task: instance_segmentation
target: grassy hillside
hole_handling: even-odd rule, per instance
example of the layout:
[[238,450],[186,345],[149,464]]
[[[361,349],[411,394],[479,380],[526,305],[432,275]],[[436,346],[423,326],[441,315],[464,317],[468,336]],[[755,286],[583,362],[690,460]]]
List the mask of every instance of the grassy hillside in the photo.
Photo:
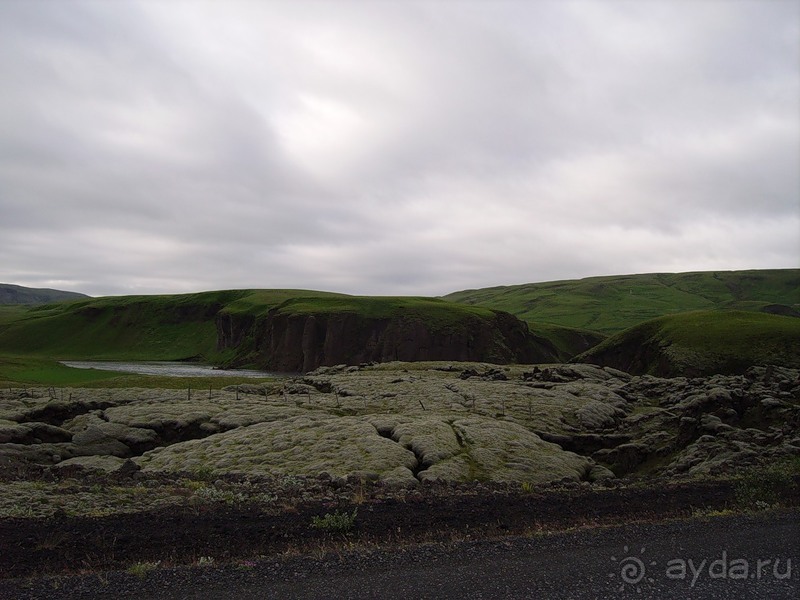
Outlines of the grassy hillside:
[[740,374],[751,366],[772,364],[787,367],[800,368],[800,319],[791,317],[744,311],[698,311],[655,319],[633,327],[612,337],[573,360],[609,366],[637,374],[651,374],[661,376],[723,374]]
[[0,284],[0,305],[33,305],[75,300],[81,298],[87,298],[86,295],[74,292],[70,292],[45,288],[31,288],[9,284]]
[[660,316],[696,310],[728,309],[761,311],[772,305],[771,311],[800,312],[800,269],[625,275],[507,286],[457,292],[444,296],[447,300],[463,304],[488,307],[506,311],[532,324],[546,323],[613,334],[637,324]]
[[214,350],[215,335],[214,316],[229,297],[229,292],[176,296],[136,296],[100,298],[31,308],[17,318],[0,325],[0,352],[63,358],[134,359],[166,360],[187,358],[208,353]]
[[0,307],[0,374],[9,379],[30,381],[32,371],[49,372],[60,381],[70,378],[55,361],[66,359],[149,360],[176,360],[197,359],[217,364],[236,363],[246,348],[218,349],[217,317],[235,317],[239,323],[253,324],[275,309],[274,314],[302,317],[308,315],[355,314],[366,319],[387,319],[399,316],[424,323],[429,331],[447,335],[469,329],[477,322],[494,323],[495,311],[485,308],[454,304],[440,299],[409,297],[361,297],[301,290],[232,290],[179,295],[106,297],[32,307],[10,306]]
[[409,318],[419,317],[424,320],[433,331],[440,331],[459,325],[466,316],[475,316],[491,320],[494,314],[489,308],[464,305],[455,305],[439,299],[419,297],[373,297],[351,296],[329,296],[327,297],[307,297],[290,299],[278,307],[278,312],[288,314],[312,314],[355,313],[367,318],[376,319],[385,319],[401,316]]
[[260,315],[290,299],[300,296],[328,296],[324,293],[290,290],[259,291],[247,290],[230,290],[177,295],[164,295],[107,297],[33,307],[4,307],[0,312],[0,353],[71,359],[162,360],[178,360],[194,358],[217,359],[215,316],[221,312]]
[[607,336],[598,332],[546,323],[529,323],[530,330],[536,335],[548,340],[556,349],[559,360],[566,362],[602,342]]

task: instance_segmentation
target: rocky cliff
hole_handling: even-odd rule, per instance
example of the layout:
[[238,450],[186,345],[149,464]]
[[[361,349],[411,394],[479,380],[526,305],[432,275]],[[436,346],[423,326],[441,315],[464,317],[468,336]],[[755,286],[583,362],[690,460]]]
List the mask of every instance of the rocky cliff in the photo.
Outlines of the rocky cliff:
[[517,363],[558,362],[556,349],[549,340],[532,335],[526,323],[507,313],[493,310],[491,319],[469,314],[445,325],[430,322],[423,315],[399,313],[393,316],[376,318],[353,312],[291,313],[272,308],[264,317],[220,313],[217,317],[218,350],[235,350],[234,364],[254,363],[264,369],[285,372],[306,372],[322,366],[371,362],[443,360],[454,361],[483,361],[501,364]]

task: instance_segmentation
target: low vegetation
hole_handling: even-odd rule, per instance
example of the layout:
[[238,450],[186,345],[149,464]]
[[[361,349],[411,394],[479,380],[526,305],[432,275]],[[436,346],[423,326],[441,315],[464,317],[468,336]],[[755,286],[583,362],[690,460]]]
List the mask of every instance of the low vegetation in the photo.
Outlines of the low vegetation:
[[504,310],[532,324],[547,323],[599,332],[606,335],[613,334],[653,318],[690,311],[718,309],[731,310],[776,310],[783,314],[800,315],[800,270],[796,269],[648,274],[612,276],[467,290],[446,295],[445,299],[455,302]]
[[757,469],[746,470],[737,477],[735,488],[736,500],[739,507],[750,510],[758,510],[774,506],[783,497],[789,493],[800,494],[800,455],[783,459]]
[[352,530],[357,516],[358,509],[356,508],[350,513],[338,510],[332,513],[327,513],[323,516],[316,516],[312,517],[311,527],[318,529],[332,533],[346,533]]
[[752,366],[773,364],[796,368],[800,367],[800,318],[742,311],[699,311],[656,319],[631,328],[606,340],[573,360],[610,366],[636,374],[646,373],[663,376],[725,374],[742,373]]

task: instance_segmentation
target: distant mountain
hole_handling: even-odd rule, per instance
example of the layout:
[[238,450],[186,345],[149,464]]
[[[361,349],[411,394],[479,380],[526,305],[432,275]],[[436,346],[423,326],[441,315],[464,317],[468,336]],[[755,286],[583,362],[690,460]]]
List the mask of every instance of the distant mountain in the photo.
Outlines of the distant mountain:
[[506,311],[526,321],[534,328],[545,323],[612,334],[654,318],[697,310],[742,310],[796,316],[800,310],[800,269],[670,273],[609,276],[468,290],[448,294],[444,299],[458,303]]
[[31,288],[10,284],[4,284],[0,283],[0,305],[29,305],[46,304],[79,299],[89,297],[83,294],[72,292],[43,288]]

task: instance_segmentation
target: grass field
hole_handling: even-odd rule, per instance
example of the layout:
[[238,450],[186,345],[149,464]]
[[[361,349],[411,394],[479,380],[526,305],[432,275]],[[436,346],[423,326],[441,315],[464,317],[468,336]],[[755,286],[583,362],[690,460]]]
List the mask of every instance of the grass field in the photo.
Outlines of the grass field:
[[56,360],[26,355],[0,355],[0,387],[35,387],[39,386],[101,388],[131,388],[215,390],[245,382],[250,384],[274,380],[268,377],[263,378],[219,377],[186,377],[143,375],[93,369],[83,369],[67,367]]
[[696,310],[724,309],[761,310],[765,305],[778,304],[800,311],[800,269],[628,275],[592,278],[489,288],[456,292],[445,296],[446,300],[476,306],[484,306],[506,311],[533,324],[548,323],[612,334],[642,322],[661,316]]

